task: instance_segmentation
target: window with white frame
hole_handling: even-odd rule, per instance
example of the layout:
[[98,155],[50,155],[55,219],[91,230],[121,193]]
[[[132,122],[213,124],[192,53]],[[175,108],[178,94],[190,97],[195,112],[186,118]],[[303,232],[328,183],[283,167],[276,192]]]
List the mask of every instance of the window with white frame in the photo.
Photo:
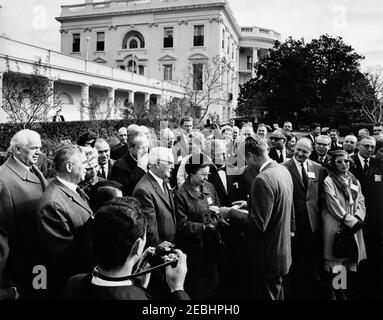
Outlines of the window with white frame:
[[204,46],[204,25],[197,25],[195,26],[194,27],[194,38],[193,45],[196,46]]
[[164,48],[172,48],[173,46],[173,27],[165,27],[164,30],[164,45],[163,43]]
[[167,64],[163,65],[163,78],[165,81],[169,81],[173,80],[172,77],[172,72],[173,66],[170,64]]

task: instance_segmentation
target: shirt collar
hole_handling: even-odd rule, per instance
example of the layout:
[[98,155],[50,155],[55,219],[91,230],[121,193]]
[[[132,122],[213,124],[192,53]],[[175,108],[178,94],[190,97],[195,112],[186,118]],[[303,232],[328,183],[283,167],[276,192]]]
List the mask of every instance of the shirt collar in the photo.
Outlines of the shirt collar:
[[266,161],[261,167],[259,171],[260,172],[262,172],[269,164],[275,162],[271,159],[270,159]]
[[364,165],[365,158],[366,159],[367,159],[367,163],[369,163],[370,158],[366,158],[363,157],[358,153],[358,156],[360,161],[363,167]]
[[16,157],[14,155],[13,157],[16,161],[16,162],[26,169],[28,171],[30,171],[31,167],[32,166],[28,166],[26,165]]
[[71,190],[75,192],[77,192],[77,185],[67,181],[57,176],[57,180],[63,184]]
[[[295,157],[293,155],[293,160],[295,164],[298,169],[299,171],[301,167],[301,162],[297,161]],[[308,160],[306,160],[303,164],[304,167],[307,172],[308,170]]]
[[155,175],[150,169],[149,171],[150,173],[156,181],[157,181],[161,188],[163,188],[163,184],[164,180]]
[[109,281],[101,279],[96,276],[93,276],[91,282],[93,284],[97,286],[110,287],[129,286],[130,286],[133,284],[131,280],[115,281]]

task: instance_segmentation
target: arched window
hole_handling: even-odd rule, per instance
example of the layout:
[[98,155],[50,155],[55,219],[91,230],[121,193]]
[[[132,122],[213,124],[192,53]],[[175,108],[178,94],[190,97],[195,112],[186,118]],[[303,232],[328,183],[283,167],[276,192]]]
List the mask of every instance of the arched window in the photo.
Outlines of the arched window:
[[136,45],[138,46],[134,47],[135,48],[145,48],[145,42],[144,38],[140,32],[136,31],[128,31],[130,32],[126,33],[123,39],[122,44],[122,49],[124,49],[133,48],[131,45],[133,38],[136,42]]
[[137,39],[133,39],[131,40],[130,40],[129,44],[129,48],[133,49],[138,48],[138,44],[136,40]]
[[63,104],[71,104],[72,106],[73,102],[73,99],[71,95],[66,92],[62,92],[61,94],[60,92],[59,98],[58,100]]

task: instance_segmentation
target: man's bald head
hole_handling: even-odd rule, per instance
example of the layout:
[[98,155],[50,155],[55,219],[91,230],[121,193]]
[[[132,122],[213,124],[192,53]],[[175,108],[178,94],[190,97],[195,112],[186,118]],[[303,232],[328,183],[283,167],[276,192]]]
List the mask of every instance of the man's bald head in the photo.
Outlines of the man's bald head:
[[294,156],[297,161],[303,163],[308,159],[311,154],[313,150],[311,140],[307,138],[303,138],[299,139],[295,147],[294,152]]

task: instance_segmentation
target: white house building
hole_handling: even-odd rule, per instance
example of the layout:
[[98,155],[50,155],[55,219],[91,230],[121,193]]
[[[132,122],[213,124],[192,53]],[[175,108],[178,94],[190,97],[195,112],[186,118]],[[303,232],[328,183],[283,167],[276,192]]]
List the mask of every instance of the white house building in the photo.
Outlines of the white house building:
[[[13,40],[0,36],[0,104],[2,100],[2,90],[4,78],[2,74],[8,70],[8,63],[10,71],[28,75],[33,74],[33,66],[37,59],[41,59],[48,71],[47,77],[54,80],[53,85],[62,104],[62,113],[66,121],[90,119],[85,106],[89,104],[89,97],[93,90],[100,92],[105,96],[104,105],[110,112],[104,116],[111,118],[118,118],[118,108],[128,101],[132,103],[154,101],[158,103],[163,103],[174,98],[181,98],[185,95],[183,88],[166,81],[161,81],[141,75],[126,72],[118,69],[66,55],[62,53],[42,48]],[[0,105],[0,122],[7,122],[7,114],[2,110]],[[47,120],[54,116],[54,109],[52,115],[47,115]]]
[[254,76],[253,64],[272,47],[275,41],[280,39],[280,34],[272,30],[255,27],[240,27],[231,9],[227,0],[113,0],[102,2],[95,2],[91,0],[85,0],[85,3],[62,6],[61,16],[56,18],[61,24],[61,52],[85,60],[122,70],[184,86],[184,82],[190,73],[193,78],[191,82],[197,89],[204,75],[204,69],[213,63],[213,58],[218,57],[227,67],[221,75],[221,92],[226,99],[212,106],[209,112],[218,114],[223,122],[233,116],[239,91],[239,85]]
[[[128,102],[145,108],[149,102],[163,104],[173,98],[181,98],[185,96],[185,80],[190,76],[190,84],[198,93],[204,90],[205,71],[211,68],[219,68],[219,94],[224,98],[209,107],[209,113],[218,115],[223,123],[234,115],[240,84],[249,80],[254,74],[253,64],[273,46],[275,41],[280,39],[280,35],[272,30],[255,27],[240,27],[237,22],[227,0],[112,0],[104,2],[85,0],[85,3],[62,6],[61,16],[56,18],[61,24],[61,52],[55,51],[0,37],[0,123],[7,122],[7,115],[1,110],[3,77],[1,75],[6,69],[7,60],[12,71],[28,75],[32,73],[34,63],[39,57],[48,68],[50,78],[54,80],[54,87],[62,103],[62,113],[66,120],[84,120],[89,119],[85,106],[89,104],[89,96],[99,92],[103,97],[103,105],[107,107],[109,119],[119,117],[119,108]],[[215,60],[221,62],[220,68],[214,64]],[[48,120],[54,114],[46,116]]]

